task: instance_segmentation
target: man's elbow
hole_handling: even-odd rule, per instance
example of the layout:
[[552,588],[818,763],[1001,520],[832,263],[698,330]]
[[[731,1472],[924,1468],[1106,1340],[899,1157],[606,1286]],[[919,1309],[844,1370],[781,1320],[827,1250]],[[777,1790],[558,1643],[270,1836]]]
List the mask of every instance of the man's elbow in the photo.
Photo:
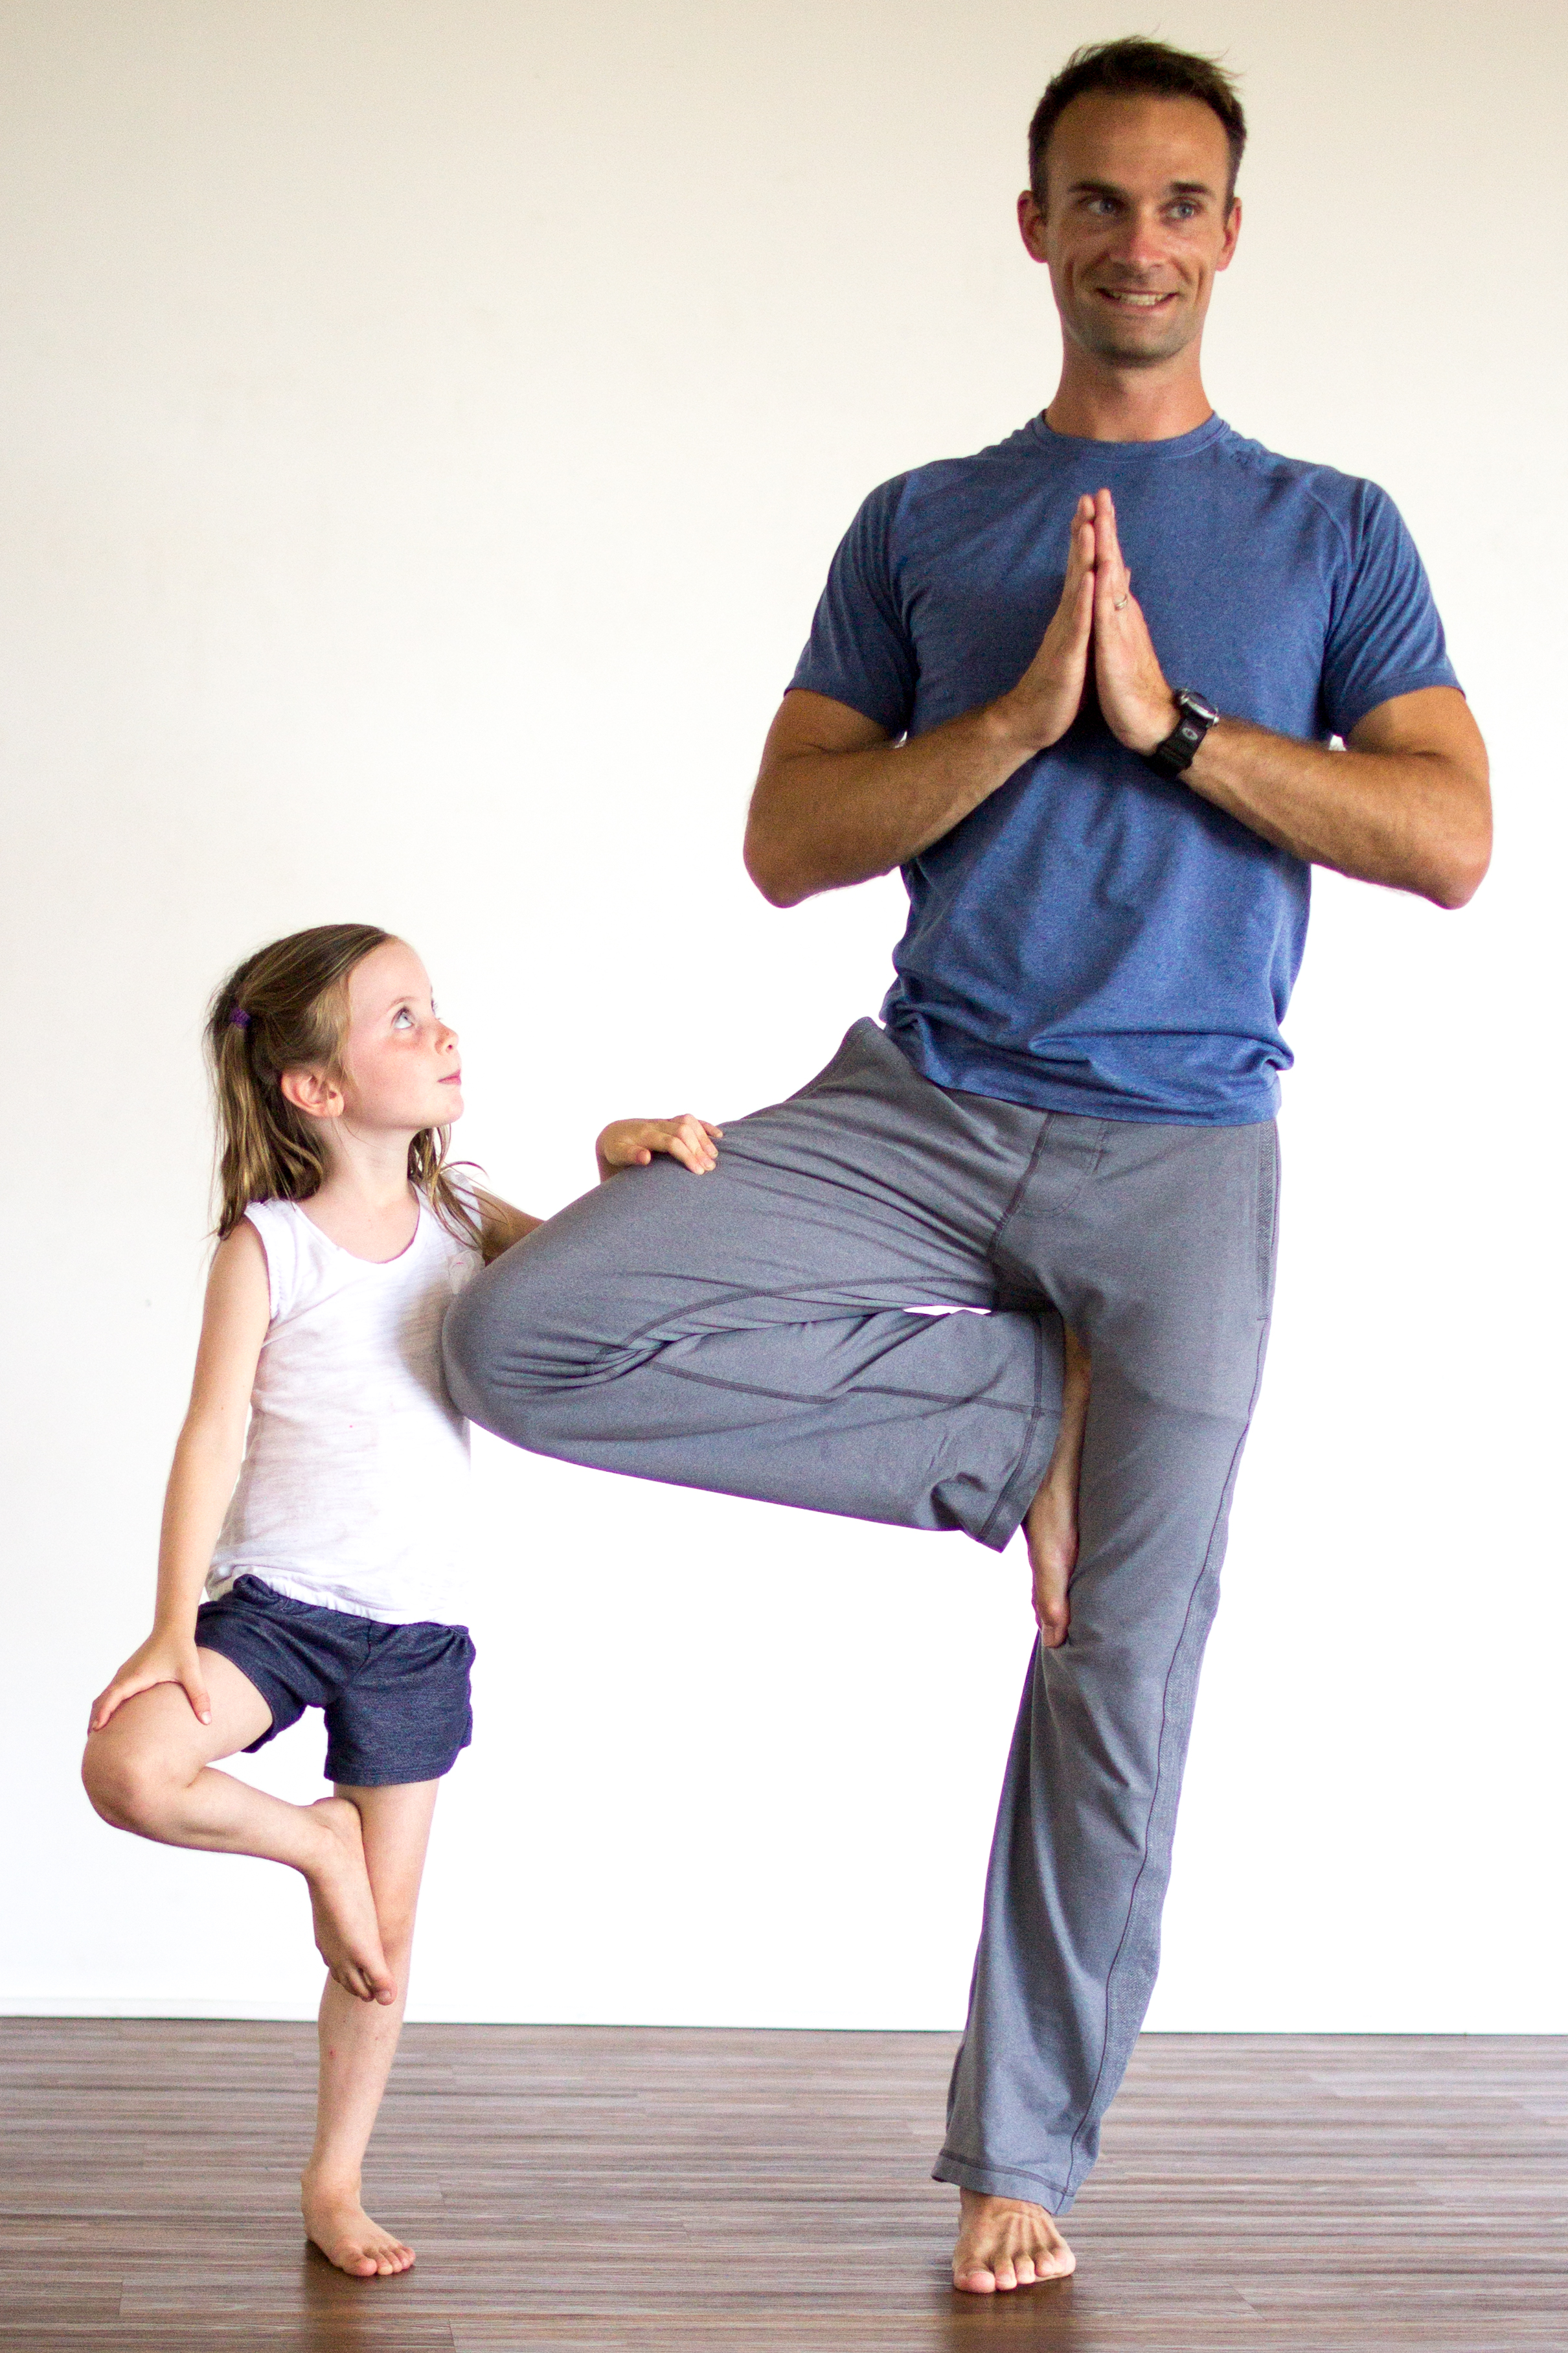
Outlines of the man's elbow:
[[1457,868],[1429,886],[1426,893],[1430,902],[1442,911],[1456,912],[1465,907],[1474,896],[1485,876],[1486,863],[1482,862],[1464,869]]
[[810,895],[810,886],[792,868],[781,844],[770,839],[763,830],[749,824],[742,847],[743,864],[751,880],[769,904],[779,909],[792,908]]
[[1489,816],[1461,837],[1447,843],[1436,871],[1429,878],[1424,894],[1441,910],[1454,912],[1465,907],[1479,891],[1489,867],[1492,845],[1491,828]]

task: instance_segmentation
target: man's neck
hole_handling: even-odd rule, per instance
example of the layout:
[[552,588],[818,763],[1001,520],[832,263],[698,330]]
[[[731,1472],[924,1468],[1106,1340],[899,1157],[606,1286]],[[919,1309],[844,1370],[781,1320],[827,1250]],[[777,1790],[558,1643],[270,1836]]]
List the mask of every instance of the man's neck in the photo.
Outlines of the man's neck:
[[1050,429],[1067,436],[1101,441],[1150,441],[1175,438],[1198,428],[1213,415],[1193,353],[1192,361],[1168,370],[1163,367],[1116,370],[1069,345],[1066,351],[1060,384],[1044,416]]

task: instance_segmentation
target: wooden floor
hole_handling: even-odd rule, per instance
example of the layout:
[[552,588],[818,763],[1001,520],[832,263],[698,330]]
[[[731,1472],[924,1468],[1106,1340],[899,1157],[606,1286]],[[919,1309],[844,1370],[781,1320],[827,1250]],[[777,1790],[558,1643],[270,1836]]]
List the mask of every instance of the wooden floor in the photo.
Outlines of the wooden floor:
[[423,2026],[409,2030],[372,2158],[371,2206],[419,2247],[418,2269],[402,2279],[354,2284],[304,2250],[291,2200],[310,2110],[310,2030],[292,2025],[0,2020],[0,2347],[33,2353],[230,2353],[286,2347],[318,2353],[501,2353],[501,2348],[615,2348],[616,2353],[921,2353],[1002,2345],[1090,2352],[1415,2348],[1568,2348],[1568,2042],[1551,2039],[1146,2037],[1114,2113],[1100,2167],[1072,2218],[1078,2279],[984,2302],[953,2296],[945,2277],[954,2194],[928,2181],[952,2042],[944,2036]]

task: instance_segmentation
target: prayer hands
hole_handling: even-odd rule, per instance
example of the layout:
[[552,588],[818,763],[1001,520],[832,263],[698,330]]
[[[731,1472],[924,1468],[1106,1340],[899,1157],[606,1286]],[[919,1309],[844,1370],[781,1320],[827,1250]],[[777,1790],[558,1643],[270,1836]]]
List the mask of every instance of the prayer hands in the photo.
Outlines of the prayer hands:
[[143,1691],[166,1683],[180,1684],[200,1723],[211,1721],[211,1709],[194,1637],[181,1637],[156,1628],[118,1672],[93,1704],[89,1718],[89,1734],[103,1729],[123,1702]]
[[1068,564],[1061,598],[1035,657],[1016,686],[995,704],[996,715],[1022,739],[1030,753],[1047,749],[1065,734],[1078,714],[1085,687],[1094,629],[1097,547],[1094,501],[1086,495],[1079,499],[1069,531]]
[[596,1154],[601,1181],[621,1167],[649,1165],[655,1153],[668,1154],[696,1175],[710,1173],[717,1164],[716,1142],[721,1139],[722,1130],[689,1113],[668,1119],[627,1119],[610,1124],[597,1138]]
[[1101,712],[1114,735],[1131,750],[1145,755],[1168,738],[1181,715],[1155,653],[1141,606],[1131,594],[1131,575],[1120,548],[1113,501],[1109,489],[1100,491],[1092,503],[1095,549],[1093,641],[1096,681]]
[[1078,714],[1092,658],[1099,702],[1107,724],[1121,743],[1141,754],[1152,751],[1171,733],[1178,720],[1177,707],[1154,650],[1142,609],[1131,593],[1130,573],[1121,551],[1111,493],[1081,496],[1070,527],[1068,565],[1062,596],[1037,652],[1016,687],[995,705],[998,716],[1035,751],[1047,749],[1065,734]]

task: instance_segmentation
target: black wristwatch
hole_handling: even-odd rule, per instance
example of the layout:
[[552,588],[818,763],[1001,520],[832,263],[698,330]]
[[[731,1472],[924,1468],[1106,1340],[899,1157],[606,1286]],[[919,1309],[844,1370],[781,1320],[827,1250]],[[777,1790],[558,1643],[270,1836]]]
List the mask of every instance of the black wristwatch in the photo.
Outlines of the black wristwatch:
[[1173,693],[1181,715],[1172,733],[1147,755],[1150,762],[1165,775],[1179,778],[1187,770],[1206,735],[1220,715],[1215,705],[1191,689],[1174,689]]

